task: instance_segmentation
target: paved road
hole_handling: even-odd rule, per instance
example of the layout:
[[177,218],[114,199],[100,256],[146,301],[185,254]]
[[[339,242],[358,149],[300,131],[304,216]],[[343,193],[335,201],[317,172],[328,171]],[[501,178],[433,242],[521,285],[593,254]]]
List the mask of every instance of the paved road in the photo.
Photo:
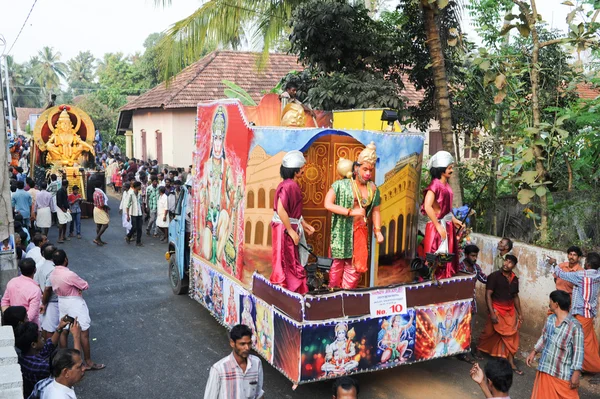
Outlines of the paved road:
[[[90,289],[85,295],[91,314],[92,359],[107,365],[106,370],[89,372],[76,389],[79,399],[116,398],[145,398],[202,398],[210,366],[230,352],[225,331],[203,307],[186,296],[173,296],[167,278],[167,266],[164,258],[165,246],[154,239],[144,236],[145,248],[125,244],[115,198],[110,198],[112,223],[104,237],[110,244],[100,248],[92,243],[95,227],[92,220],[82,220],[83,240],[74,239],[62,245],[69,255],[70,267],[90,283]],[[482,394],[468,376],[469,365],[453,359],[442,359],[358,376],[361,386],[361,399],[458,398],[462,399],[481,398]],[[331,398],[330,382],[325,382],[303,385],[293,392],[291,383],[264,361],[266,398]],[[525,377],[515,376],[512,398],[529,398],[535,371],[528,369]],[[580,393],[583,399],[598,397],[587,390]],[[50,240],[56,240],[57,233],[54,228],[50,234]]]

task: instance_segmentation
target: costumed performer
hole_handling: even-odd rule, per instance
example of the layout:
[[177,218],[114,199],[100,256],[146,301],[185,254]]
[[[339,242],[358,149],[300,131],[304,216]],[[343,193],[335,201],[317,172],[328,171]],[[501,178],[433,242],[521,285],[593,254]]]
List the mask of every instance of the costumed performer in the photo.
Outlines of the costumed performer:
[[342,158],[338,163],[338,173],[346,177],[333,183],[325,198],[324,207],[332,213],[331,242],[331,255],[333,262],[329,275],[330,281],[330,288],[340,287],[346,289],[353,289],[357,287],[362,273],[368,271],[369,243],[370,236],[367,224],[368,217],[372,217],[374,230],[378,244],[385,240],[381,233],[380,194],[376,185],[371,181],[374,177],[375,166],[377,159],[375,143],[371,142],[359,155],[357,159],[345,172],[342,165],[349,162]]
[[303,294],[308,293],[307,276],[304,267],[308,260],[308,252],[305,248],[299,247],[299,243],[306,247],[305,233],[312,236],[315,229],[302,218],[302,193],[297,181],[303,174],[306,161],[301,151],[294,150],[287,153],[283,158],[280,173],[283,180],[277,187],[273,204],[274,212],[271,224],[272,232],[272,259],[273,269],[269,280],[274,284],[279,285],[291,291]]
[[428,166],[432,179],[429,185],[424,191],[424,199],[420,212],[431,220],[427,222],[423,244],[425,253],[454,254],[452,261],[438,267],[435,272],[435,279],[450,278],[458,272],[458,244],[454,230],[463,224],[452,214],[453,192],[448,182],[453,172],[454,157],[448,151],[438,151],[429,161]]

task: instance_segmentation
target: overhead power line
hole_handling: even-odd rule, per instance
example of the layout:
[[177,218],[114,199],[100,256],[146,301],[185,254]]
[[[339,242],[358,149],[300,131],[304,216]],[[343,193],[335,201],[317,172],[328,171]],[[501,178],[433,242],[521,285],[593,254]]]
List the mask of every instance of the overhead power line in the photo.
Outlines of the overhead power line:
[[11,46],[6,54],[10,54],[11,51],[16,43],[26,24],[37,2],[37,0],[34,0],[34,1],[30,10],[20,30]]

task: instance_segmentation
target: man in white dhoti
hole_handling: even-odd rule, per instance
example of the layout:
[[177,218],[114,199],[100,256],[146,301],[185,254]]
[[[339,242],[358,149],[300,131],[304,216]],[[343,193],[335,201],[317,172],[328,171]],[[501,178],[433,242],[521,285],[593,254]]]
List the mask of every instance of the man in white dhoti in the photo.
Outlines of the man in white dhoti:
[[69,208],[68,195],[67,190],[68,184],[68,180],[63,180],[61,187],[57,192],[56,197],[56,210],[58,222],[59,230],[59,234],[58,243],[62,243],[71,239],[66,237],[67,223],[69,223],[72,219]]
[[33,279],[39,284],[42,292],[42,296],[40,312],[40,325],[45,339],[51,337],[58,327],[60,321],[58,300],[58,296],[53,291],[50,278],[55,266],[52,257],[57,248],[53,244],[47,243],[42,246],[42,251],[43,259],[40,263],[36,263],[36,272]]
[[[58,300],[60,319],[67,315],[77,319],[81,327],[81,345],[84,354],[86,365],[86,370],[99,370],[104,368],[105,364],[97,364],[91,360],[90,349],[89,331],[91,322],[87,305],[82,296],[83,290],[87,290],[89,287],[88,283],[68,268],[69,261],[65,251],[59,249],[54,252],[52,257],[55,267],[50,276],[53,291],[58,295]],[[67,346],[68,331],[66,330],[61,334],[60,345],[63,348]]]
[[47,191],[47,183],[43,182],[40,186],[40,191],[37,193],[36,198],[34,210],[36,214],[35,218],[37,227],[41,229],[43,235],[47,235],[52,223],[52,213],[55,212],[55,207],[52,194]]

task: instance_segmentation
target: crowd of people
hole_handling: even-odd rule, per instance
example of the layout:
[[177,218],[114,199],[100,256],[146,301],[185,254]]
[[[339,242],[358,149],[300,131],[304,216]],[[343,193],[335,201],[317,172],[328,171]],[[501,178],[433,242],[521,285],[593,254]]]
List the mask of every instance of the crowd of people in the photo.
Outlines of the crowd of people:
[[[48,241],[46,236],[36,232],[33,238],[30,248],[18,264],[20,275],[9,281],[1,301],[3,315],[2,324],[12,326],[15,338],[15,345],[23,378],[24,398],[75,398],[73,387],[81,379],[86,371],[104,369],[105,365],[94,362],[91,357],[90,340],[91,317],[82,292],[89,288],[89,284],[69,268],[69,259],[65,251]],[[71,334],[73,348],[69,349],[68,338]]]
[[[556,289],[549,293],[547,320],[539,338],[526,359],[526,365],[537,369],[531,399],[560,399],[579,398],[579,387],[583,373],[590,374],[589,384],[600,384],[600,349],[594,329],[594,322],[597,312],[600,289],[600,253],[588,252],[582,265],[583,253],[579,247],[572,246],[567,249],[567,261],[558,264],[556,259],[548,258],[545,263],[554,276]],[[519,298],[519,280],[516,270],[518,259],[512,252],[513,244],[509,238],[502,238],[498,244],[498,252],[494,260],[494,271],[487,276],[477,263],[479,248],[471,244],[464,248],[465,257],[458,267],[460,271],[477,275],[477,280],[485,285],[487,318],[485,326],[470,357],[461,354],[461,359],[472,362],[471,377],[481,388],[486,398],[507,398],[514,376],[526,373],[516,363],[515,358],[520,342],[519,330],[525,318]],[[494,358],[482,370],[476,360],[482,360],[480,352],[486,353]],[[535,358],[540,355],[536,368]]]

